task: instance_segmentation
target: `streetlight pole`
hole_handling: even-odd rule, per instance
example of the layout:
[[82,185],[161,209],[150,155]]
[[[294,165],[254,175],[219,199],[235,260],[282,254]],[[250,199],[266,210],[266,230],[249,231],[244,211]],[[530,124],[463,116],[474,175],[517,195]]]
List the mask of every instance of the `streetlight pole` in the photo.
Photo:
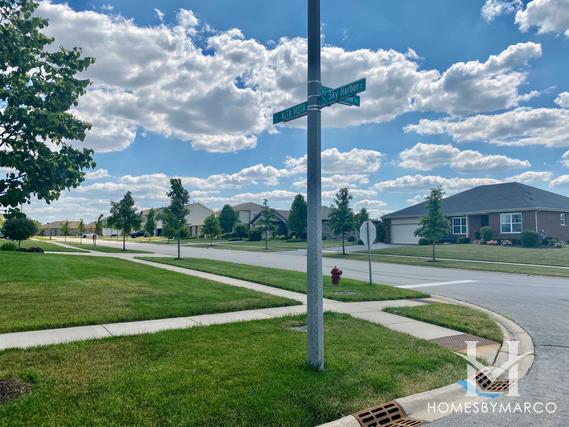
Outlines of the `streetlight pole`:
[[314,370],[324,370],[324,335],[323,312],[322,253],[321,187],[321,119],[320,102],[321,80],[320,23],[320,0],[308,0],[308,71],[307,94],[308,115],[307,130],[307,292],[307,307],[308,363]]

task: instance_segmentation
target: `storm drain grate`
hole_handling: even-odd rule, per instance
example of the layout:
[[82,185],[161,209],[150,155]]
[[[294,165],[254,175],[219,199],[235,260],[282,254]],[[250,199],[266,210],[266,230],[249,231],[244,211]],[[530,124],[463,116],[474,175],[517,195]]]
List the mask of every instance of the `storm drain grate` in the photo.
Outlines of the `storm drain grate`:
[[366,409],[366,410],[353,414],[362,427],[410,427],[422,425],[422,421],[411,419],[407,417],[402,407],[393,400],[382,405]]
[[436,343],[441,346],[457,351],[465,351],[467,347],[466,341],[478,341],[477,346],[481,347],[489,345],[498,345],[498,343],[494,341],[469,334],[458,334],[460,335],[455,335],[438,338],[429,341]]
[[486,374],[482,372],[477,372],[475,379],[478,386],[481,390],[489,392],[505,392],[509,390],[509,387],[514,383],[509,380],[500,380],[492,381]]

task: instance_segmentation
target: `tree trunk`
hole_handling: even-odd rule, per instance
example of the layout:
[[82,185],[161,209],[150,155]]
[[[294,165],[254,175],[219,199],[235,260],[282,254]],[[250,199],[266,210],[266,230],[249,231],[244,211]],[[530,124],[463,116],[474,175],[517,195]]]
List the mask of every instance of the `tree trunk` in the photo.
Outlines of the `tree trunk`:
[[343,255],[347,254],[345,252],[345,235],[346,234],[342,233],[342,253]]
[[265,249],[268,250],[268,230],[266,230],[265,233]]
[[211,235],[210,246],[211,248],[213,245],[213,235]]
[[123,229],[123,246],[122,250],[125,251],[126,249],[126,233]]
[[434,238],[432,241],[432,261],[435,262],[436,260],[435,252],[435,248],[436,244]]
[[18,248],[19,250],[21,246],[21,242],[19,239],[18,241]]
[[180,252],[180,237],[178,234],[178,238],[177,241],[178,247],[177,249],[178,255],[177,259],[181,259]]

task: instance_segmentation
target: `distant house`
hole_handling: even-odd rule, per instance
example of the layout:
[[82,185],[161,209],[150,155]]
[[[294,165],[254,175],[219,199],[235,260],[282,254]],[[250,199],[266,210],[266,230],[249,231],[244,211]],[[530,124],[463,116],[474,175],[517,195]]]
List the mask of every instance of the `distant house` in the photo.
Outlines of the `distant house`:
[[[274,213],[272,221],[274,230],[269,234],[269,237],[277,236],[279,235],[288,236],[289,232],[288,227],[288,218],[290,211],[286,210],[281,210],[269,208]],[[252,227],[262,226],[262,213],[260,210],[253,218],[251,222]]]
[[[42,225],[42,229],[40,235],[48,237],[52,237],[63,236],[62,228],[66,221],[53,221]],[[79,221],[68,221],[69,228],[69,232],[68,236],[78,236]]]
[[248,226],[250,226],[254,218],[260,213],[263,208],[261,204],[250,202],[246,202],[248,203],[243,203],[233,206],[233,208],[237,215],[238,221]]
[[[544,236],[561,239],[565,241],[569,240],[569,230],[567,217],[569,213],[569,198],[558,194],[515,182],[476,187],[443,199],[443,210],[450,223],[452,236],[478,239],[481,226],[490,226],[496,239],[519,239],[522,231],[527,230],[535,231]],[[426,201],[384,216],[385,242],[396,244],[418,244],[418,239],[413,233],[418,227],[420,218],[426,215]]]
[[[201,233],[201,229],[203,226],[205,219],[215,213],[215,212],[204,205],[200,203],[193,203],[187,206],[189,213],[186,217],[186,220],[191,237],[198,237]],[[161,236],[163,232],[163,227],[164,225],[162,220],[156,219],[156,226],[154,234],[156,236]],[[144,229],[144,225],[149,209],[146,209],[142,211],[143,218],[142,229]],[[164,208],[159,208],[154,210],[157,217],[164,211]]]

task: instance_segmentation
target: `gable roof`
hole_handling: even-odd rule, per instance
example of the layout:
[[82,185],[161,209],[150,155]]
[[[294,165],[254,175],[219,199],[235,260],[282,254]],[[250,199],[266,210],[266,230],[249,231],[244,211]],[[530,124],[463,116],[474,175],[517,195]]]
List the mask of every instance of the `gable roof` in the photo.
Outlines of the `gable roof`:
[[[479,186],[445,198],[442,205],[444,214],[448,216],[471,214],[483,214],[494,212],[536,210],[569,211],[569,197],[564,196],[551,192],[516,182]],[[426,216],[427,201],[420,203],[382,217],[384,219],[418,217]]]
[[236,211],[251,211],[255,212],[259,211],[264,207],[261,205],[256,203],[250,202],[246,202],[236,205],[234,205],[233,208]]

